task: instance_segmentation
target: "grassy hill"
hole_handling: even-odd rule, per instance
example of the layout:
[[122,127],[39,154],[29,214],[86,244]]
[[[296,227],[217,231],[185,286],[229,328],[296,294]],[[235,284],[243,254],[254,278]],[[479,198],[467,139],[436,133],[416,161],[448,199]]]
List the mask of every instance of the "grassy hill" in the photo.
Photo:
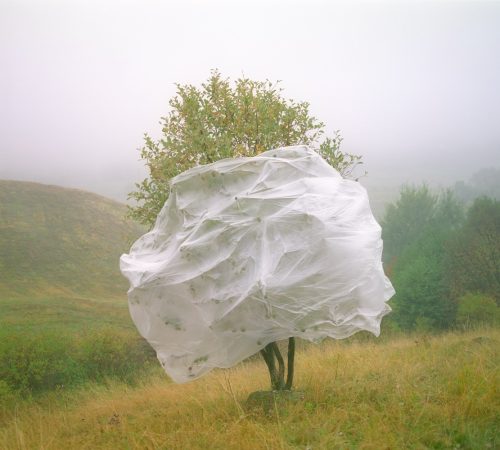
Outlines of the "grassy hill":
[[128,284],[119,272],[119,257],[144,230],[125,218],[126,206],[97,195],[77,190],[26,182],[0,181],[0,405],[6,394],[24,397],[58,388],[79,386],[89,381],[100,382],[110,377],[127,380],[137,377],[154,357],[149,346],[138,334],[128,312],[126,293]]
[[73,296],[117,296],[128,288],[119,271],[118,258],[143,231],[139,226],[125,218],[126,209],[124,205],[88,192],[35,183],[0,180],[0,298],[11,297],[43,297],[56,295]]
[[112,383],[107,386],[94,386],[78,392],[59,391],[35,403],[28,403],[2,410],[0,402],[0,449],[236,449],[240,450],[275,449],[499,449],[499,350],[500,334],[498,330],[479,330],[465,333],[452,333],[435,337],[415,336],[358,342],[329,340],[320,345],[301,350],[297,356],[296,387],[304,392],[304,400],[296,403],[278,404],[267,414],[261,409],[246,409],[245,400],[252,391],[268,388],[268,377],[263,362],[257,359],[245,362],[234,369],[215,371],[196,381],[182,385],[171,384],[163,374],[145,378],[140,386]]
[[130,247],[131,242],[146,230],[126,218],[126,206],[89,192],[35,183],[0,180],[0,331],[4,333],[52,330],[56,332],[88,330],[105,326],[135,330],[128,313],[126,297],[127,282],[121,275],[119,269],[119,256]]

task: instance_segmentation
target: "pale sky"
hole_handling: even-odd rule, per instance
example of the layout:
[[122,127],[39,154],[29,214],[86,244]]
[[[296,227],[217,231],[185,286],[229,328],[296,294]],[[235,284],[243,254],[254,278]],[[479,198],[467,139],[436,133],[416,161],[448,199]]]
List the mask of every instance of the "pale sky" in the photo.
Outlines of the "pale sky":
[[254,79],[282,80],[285,96],[310,102],[313,114],[327,124],[329,130],[342,130],[344,150],[363,155],[369,183],[389,184],[424,180],[445,185],[468,177],[482,167],[500,167],[500,2],[406,1],[395,2],[275,1],[230,2],[198,1],[10,1],[0,0],[0,178],[29,180],[82,188],[124,200],[128,191],[146,174],[138,156],[144,131],[159,137],[159,119],[168,112],[168,100],[175,92],[174,82],[201,84],[215,67],[231,79],[243,74]]

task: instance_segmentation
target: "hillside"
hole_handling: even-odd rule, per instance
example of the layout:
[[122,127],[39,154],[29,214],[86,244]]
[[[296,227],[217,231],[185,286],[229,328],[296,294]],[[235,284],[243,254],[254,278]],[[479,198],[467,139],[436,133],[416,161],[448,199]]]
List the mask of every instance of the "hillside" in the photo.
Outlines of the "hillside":
[[124,205],[89,192],[36,183],[0,180],[0,299],[12,298],[81,297],[115,297],[124,293],[127,288],[127,282],[120,274],[118,264],[119,257],[144,230],[132,221],[125,219],[126,209]]

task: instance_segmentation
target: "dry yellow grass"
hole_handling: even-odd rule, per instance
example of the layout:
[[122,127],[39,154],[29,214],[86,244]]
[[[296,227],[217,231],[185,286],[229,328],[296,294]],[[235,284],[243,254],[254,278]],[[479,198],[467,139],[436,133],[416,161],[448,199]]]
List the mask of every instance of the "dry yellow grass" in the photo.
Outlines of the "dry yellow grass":
[[264,364],[258,361],[245,363],[234,369],[214,372],[199,380],[185,385],[170,384],[164,377],[156,377],[136,388],[115,384],[108,388],[91,387],[82,392],[46,398],[38,404],[23,404],[0,417],[0,448],[5,449],[252,449],[387,449],[464,448],[477,449],[498,448],[499,416],[499,356],[500,330],[484,330],[461,334],[449,334],[436,337],[400,338],[385,342],[363,342],[347,344],[330,341],[297,354],[296,387],[305,392],[305,401],[276,408],[269,416],[259,411],[245,412],[244,401],[252,391],[268,388],[268,380]]

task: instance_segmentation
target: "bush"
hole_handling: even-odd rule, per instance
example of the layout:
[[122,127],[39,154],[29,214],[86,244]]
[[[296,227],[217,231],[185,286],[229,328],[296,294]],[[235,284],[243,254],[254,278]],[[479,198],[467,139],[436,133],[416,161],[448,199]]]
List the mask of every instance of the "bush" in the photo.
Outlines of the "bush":
[[457,324],[468,327],[471,326],[475,326],[484,324],[489,325],[500,325],[500,309],[493,298],[480,293],[468,293],[460,298],[458,303],[457,318]]
[[34,393],[81,382],[84,378],[84,372],[79,365],[75,354],[76,352],[72,341],[66,337],[55,333],[46,332],[29,334],[23,333],[16,333],[1,337],[0,343],[0,379],[11,389],[23,393]]
[[9,402],[15,399],[15,397],[14,393],[7,383],[4,380],[0,379],[0,405],[1,405],[5,406],[9,404]]
[[0,336],[0,397],[14,394],[24,396],[78,385],[88,381],[102,381],[107,378],[116,378],[130,383],[149,366],[149,362],[154,360],[154,352],[148,344],[134,333],[129,333],[108,329],[106,330],[97,330],[81,338],[77,336],[46,331],[35,333],[11,333]]
[[109,329],[103,329],[95,332],[85,337],[80,344],[80,359],[82,367],[85,369],[88,379],[95,381],[101,381],[108,377],[114,377],[124,381],[133,381],[137,372],[143,370],[149,361],[154,360],[155,354],[151,347],[144,340],[129,333],[119,332]]

